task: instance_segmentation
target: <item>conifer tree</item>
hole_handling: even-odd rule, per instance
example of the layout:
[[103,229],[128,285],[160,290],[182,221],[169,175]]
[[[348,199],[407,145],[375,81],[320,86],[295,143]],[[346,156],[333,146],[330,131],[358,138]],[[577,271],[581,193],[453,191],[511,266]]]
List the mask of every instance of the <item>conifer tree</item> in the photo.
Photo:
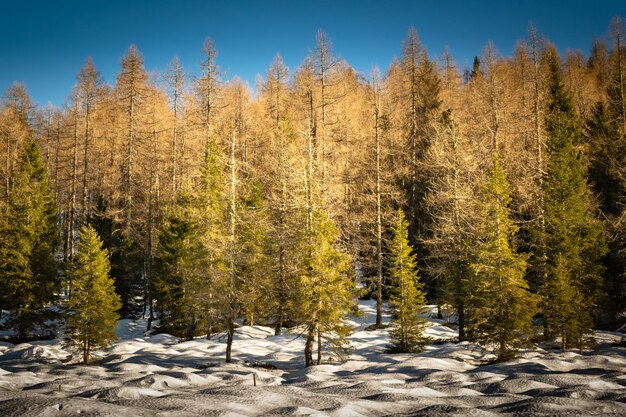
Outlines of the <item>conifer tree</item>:
[[37,309],[54,300],[60,284],[55,253],[60,245],[60,235],[58,227],[58,213],[50,187],[46,169],[43,163],[39,143],[32,137],[21,145],[18,159],[14,171],[12,184],[6,204],[0,208],[2,215],[0,222],[0,283],[2,307],[15,310],[15,321],[18,339],[26,337],[34,324],[32,314]]
[[311,221],[311,227],[306,236],[302,252],[305,253],[300,280],[298,303],[300,307],[300,313],[307,337],[305,347],[305,363],[307,367],[313,365],[313,346],[316,336],[318,339],[317,364],[321,363],[323,341],[326,341],[332,351],[340,355],[347,352],[349,348],[346,337],[350,330],[350,326],[345,323],[345,319],[353,304],[353,290],[354,285],[347,273],[349,269],[348,258],[338,247],[339,231],[335,224],[330,218],[327,212],[319,209],[312,212]]
[[429,271],[441,282],[437,286],[440,290],[437,295],[436,301],[438,305],[449,304],[455,309],[458,320],[459,341],[466,340],[466,316],[465,305],[469,287],[469,279],[472,275],[469,266],[474,253],[473,247],[477,228],[482,221],[474,208],[476,196],[476,174],[478,163],[470,138],[462,132],[452,110],[443,112],[443,122],[427,154],[429,164],[432,175],[429,180],[428,191],[425,201],[428,213],[432,217],[431,236],[427,243],[430,248]]
[[241,277],[241,295],[240,300],[242,307],[244,323],[248,325],[254,325],[256,321],[262,320],[270,315],[271,309],[266,300],[271,297],[267,292],[272,287],[271,274],[268,274],[267,269],[270,264],[265,252],[264,247],[271,238],[268,234],[269,226],[269,220],[267,214],[267,202],[263,197],[261,185],[255,177],[251,176],[242,182],[245,189],[239,214],[240,218],[240,232],[238,236],[238,244],[240,252],[239,273]]
[[603,216],[607,219],[607,231],[609,251],[604,260],[606,297],[603,301],[603,313],[600,318],[602,326],[618,327],[623,323],[626,310],[626,226],[626,214],[626,109],[626,50],[624,46],[624,20],[616,16],[612,21],[610,27],[610,37],[613,42],[613,48],[609,56],[607,43],[595,43],[591,62],[598,77],[604,79],[606,86],[606,104],[600,101],[593,106],[591,114],[586,123],[586,132],[589,157],[589,177],[591,186],[598,195]]
[[121,307],[120,298],[115,292],[113,279],[109,277],[110,264],[106,250],[102,248],[102,243],[95,230],[90,226],[86,226],[81,229],[79,248],[72,267],[67,273],[72,277],[74,284],[74,292],[67,304],[67,320],[65,341],[68,345],[77,347],[82,353],[84,363],[88,363],[94,349],[105,347],[112,341],[116,339],[115,328],[119,317],[116,312]]
[[392,317],[392,325],[398,326],[390,331],[391,346],[389,351],[395,353],[413,353],[422,350],[428,339],[423,334],[426,324],[426,320],[417,316],[426,312],[426,301],[418,275],[416,259],[408,240],[408,223],[400,209],[392,229],[393,237],[389,247],[389,278],[391,295],[389,300]]
[[198,302],[199,296],[196,283],[199,279],[201,269],[199,263],[201,252],[200,242],[198,238],[198,224],[191,218],[189,209],[190,203],[190,196],[180,191],[171,210],[160,230],[154,287],[156,302],[155,310],[158,314],[159,322],[159,330],[181,337],[192,340],[196,332],[199,314],[203,313]]
[[509,186],[503,169],[496,155],[486,186],[483,190],[483,197],[480,203],[483,221],[482,236],[474,262],[470,265],[475,277],[469,301],[471,316],[470,328],[477,341],[487,344],[495,344],[498,360],[505,360],[511,358],[519,347],[523,345],[531,333],[533,316],[536,312],[536,299],[528,290],[528,284],[524,277],[526,269],[526,256],[515,252],[511,242],[517,230],[512,221],[509,207],[511,200]]
[[[550,74],[550,97],[549,110],[546,119],[548,154],[547,168],[543,183],[545,227],[545,234],[537,233],[538,238],[545,242],[547,278],[541,289],[543,314],[545,322],[546,338],[561,334],[566,339],[562,341],[563,348],[572,347],[582,348],[592,330],[592,314],[601,291],[600,277],[602,270],[599,260],[606,252],[606,247],[602,234],[602,224],[594,218],[591,196],[586,177],[586,170],[580,155],[581,129],[574,112],[570,96],[563,86],[560,73],[560,61],[554,52],[549,58]],[[563,310],[572,307],[578,313],[566,327],[558,318]],[[568,291],[555,291],[565,287]]]
[[441,81],[438,71],[422,45],[415,28],[410,27],[403,43],[403,52],[398,64],[397,75],[389,77],[391,95],[397,115],[393,116],[400,130],[397,134],[405,140],[397,154],[404,155],[403,167],[398,171],[403,175],[399,179],[406,191],[406,214],[409,224],[408,234],[410,243],[417,251],[417,261],[425,278],[424,282],[429,290],[437,291],[437,282],[433,282],[424,267],[429,254],[429,247],[423,243],[430,237],[432,217],[428,214],[425,199],[428,192],[428,180],[432,174],[426,161],[427,151],[431,146],[436,134],[436,126],[442,102],[440,97]]
[[274,278],[268,298],[269,315],[275,318],[275,334],[280,335],[284,324],[289,318],[291,312],[295,306],[293,304],[297,287],[297,276],[301,260],[297,245],[304,236],[299,226],[304,223],[303,214],[304,202],[300,192],[303,184],[299,174],[302,170],[300,166],[303,162],[299,156],[295,134],[292,129],[290,121],[285,117],[280,122],[271,147],[271,169],[269,177],[268,193],[271,229],[267,239],[266,250],[269,263],[269,268]]
[[223,174],[224,167],[221,151],[213,142],[208,142],[199,181],[194,185],[184,185],[166,210],[166,214],[159,233],[159,242],[156,261],[156,276],[154,289],[156,298],[156,310],[160,321],[159,330],[191,340],[195,335],[201,333],[201,329],[206,329],[207,338],[211,338],[213,330],[219,325],[223,290],[222,286],[226,272],[224,249],[226,232],[224,214],[225,210]]
[[211,339],[212,329],[219,324],[218,298],[221,294],[220,285],[226,274],[225,246],[227,237],[226,222],[226,196],[223,153],[214,141],[209,141],[206,145],[199,183],[194,190],[194,220],[198,226],[198,237],[200,241],[203,260],[201,261],[204,267],[203,281],[199,296],[203,298],[206,319],[207,339]]
[[145,161],[148,98],[150,94],[147,73],[144,68],[143,58],[135,45],[131,45],[121,61],[121,70],[116,79],[115,93],[117,97],[120,120],[118,121],[119,136],[122,145],[121,176],[118,190],[114,194],[117,198],[114,217],[115,221],[113,248],[111,256],[112,271],[116,284],[116,289],[122,300],[122,307],[119,313],[124,317],[135,317],[141,314],[146,294],[144,290],[145,266],[148,261],[144,256],[144,248],[141,247],[146,235],[145,215],[148,211],[144,204],[148,201],[147,191],[151,189],[144,183],[147,165]]

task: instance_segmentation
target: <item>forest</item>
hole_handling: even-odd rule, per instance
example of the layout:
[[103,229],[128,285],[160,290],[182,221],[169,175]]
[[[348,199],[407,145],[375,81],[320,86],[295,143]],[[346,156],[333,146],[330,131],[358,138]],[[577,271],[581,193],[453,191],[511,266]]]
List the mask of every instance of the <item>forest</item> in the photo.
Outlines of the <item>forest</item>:
[[458,341],[472,341],[493,349],[500,361],[512,358],[520,348],[534,342],[550,343],[560,350],[592,348],[594,329],[617,329],[626,322],[626,20],[616,17],[610,23],[606,37],[590,40],[590,53],[569,50],[563,54],[532,25],[511,56],[503,56],[490,42],[467,69],[460,68],[447,50],[437,56],[425,50],[415,29],[410,27],[395,59],[387,69],[361,74],[335,53],[327,33],[317,32],[314,47],[298,68],[288,69],[278,53],[254,89],[237,77],[226,79],[220,69],[218,50],[209,38],[200,46],[204,58],[199,68],[184,68],[176,57],[162,73],[147,73],[140,50],[132,44],[122,58],[115,81],[107,83],[89,57],[77,71],[76,81],[63,106],[36,107],[23,84],[15,83],[5,91],[0,107],[0,325],[11,343],[64,336],[89,361],[92,351],[113,341],[117,318],[147,318],[147,332],[166,333],[188,340],[226,335],[226,362],[230,362],[237,327],[258,324],[274,327],[276,336],[291,328],[306,340],[303,353],[306,366],[322,363],[323,349],[341,356],[348,352],[346,316],[355,313],[357,298],[375,299],[376,313],[371,329],[382,328],[387,304],[392,317],[390,352],[418,352],[430,341],[423,335],[425,306],[429,305],[458,332]]

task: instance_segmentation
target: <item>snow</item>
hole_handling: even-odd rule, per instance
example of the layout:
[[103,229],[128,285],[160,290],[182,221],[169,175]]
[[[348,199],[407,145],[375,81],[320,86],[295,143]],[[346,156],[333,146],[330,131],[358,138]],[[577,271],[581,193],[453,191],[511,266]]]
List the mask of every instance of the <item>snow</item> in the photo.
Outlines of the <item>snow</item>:
[[581,355],[575,352],[553,353],[538,348],[522,352],[519,358],[505,363],[485,365],[494,356],[472,343],[452,343],[457,334],[443,322],[429,317],[428,335],[434,342],[421,354],[386,354],[389,329],[365,330],[374,322],[375,306],[372,300],[360,302],[361,316],[350,318],[355,330],[350,339],[354,353],[343,363],[324,355],[325,364],[307,369],[303,367],[304,341],[294,329],[276,337],[271,327],[243,326],[237,329],[233,350],[234,364],[224,364],[225,340],[219,334],[211,340],[182,341],[168,334],[149,336],[144,333],[147,322],[143,320],[121,320],[116,331],[120,339],[110,347],[96,354],[97,360],[89,366],[78,365],[79,355],[67,350],[59,340],[17,344],[0,343],[0,416],[70,416],[77,415],[190,416],[205,415],[238,416],[300,415],[313,416],[443,416],[494,416],[503,414],[568,416],[573,414],[617,416],[626,415],[626,349],[610,345],[620,340],[621,334],[599,332],[600,345],[597,351]]

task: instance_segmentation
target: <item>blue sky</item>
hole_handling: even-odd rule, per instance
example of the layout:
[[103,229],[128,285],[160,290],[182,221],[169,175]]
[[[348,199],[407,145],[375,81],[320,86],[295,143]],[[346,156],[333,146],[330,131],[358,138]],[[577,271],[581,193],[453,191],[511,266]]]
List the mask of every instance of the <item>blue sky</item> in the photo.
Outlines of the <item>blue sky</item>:
[[401,44],[409,26],[415,26],[430,56],[439,55],[447,45],[461,68],[471,63],[473,56],[479,54],[490,39],[503,55],[510,55],[516,41],[524,37],[530,21],[561,50],[580,49],[587,53],[594,37],[605,36],[611,16],[619,15],[626,18],[626,0],[584,1],[578,0],[442,1],[340,1],[226,0],[206,1],[180,0],[174,1],[100,0],[68,1],[0,0],[0,90],[5,91],[15,79],[25,84],[35,102],[43,106],[49,101],[56,105],[63,104],[85,59],[90,55],[107,82],[113,83],[119,68],[119,61],[131,43],[135,43],[143,54],[147,70],[162,70],[176,54],[187,71],[195,73],[202,58],[201,51],[204,38],[211,36],[219,52],[218,63],[228,79],[236,74],[253,85],[257,74],[264,75],[275,54],[280,52],[290,69],[295,69],[314,46],[316,32],[320,28],[327,32],[333,42],[335,53],[366,75],[374,65],[386,70],[393,57],[400,54]]

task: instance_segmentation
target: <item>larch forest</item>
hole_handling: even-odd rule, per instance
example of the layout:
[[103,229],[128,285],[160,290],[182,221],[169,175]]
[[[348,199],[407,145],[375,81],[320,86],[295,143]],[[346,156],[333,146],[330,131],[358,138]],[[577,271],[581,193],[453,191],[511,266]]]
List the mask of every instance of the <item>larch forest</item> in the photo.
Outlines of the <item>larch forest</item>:
[[314,47],[298,68],[288,69],[278,54],[254,89],[236,77],[226,80],[220,69],[217,46],[208,38],[202,46],[203,60],[197,69],[184,68],[176,57],[162,73],[147,73],[140,50],[132,44],[122,58],[116,79],[107,84],[90,58],[81,69],[63,107],[35,107],[24,85],[15,83],[5,91],[0,110],[0,321],[13,342],[58,337],[60,330],[88,363],[92,352],[111,343],[117,318],[147,318],[147,331],[170,334],[182,339],[224,337],[227,341],[225,360],[230,363],[239,325],[270,325],[277,335],[290,328],[306,341],[303,354],[306,366],[323,363],[323,350],[340,358],[348,352],[346,315],[355,313],[357,298],[376,299],[376,319],[371,328],[382,328],[385,310],[392,314],[389,352],[419,352],[430,341],[423,335],[425,306],[436,305],[436,313],[458,332],[458,341],[473,341],[493,350],[500,361],[515,357],[518,350],[533,343],[552,343],[560,350],[592,348],[594,329],[617,329],[626,319],[626,22],[617,16],[610,22],[606,39],[590,40],[590,52],[570,51],[563,54],[532,25],[511,56],[503,56],[489,43],[468,69],[462,70],[447,50],[437,57],[425,50],[415,29],[409,28],[399,56],[386,70],[361,74],[334,53],[330,38],[319,30]]

